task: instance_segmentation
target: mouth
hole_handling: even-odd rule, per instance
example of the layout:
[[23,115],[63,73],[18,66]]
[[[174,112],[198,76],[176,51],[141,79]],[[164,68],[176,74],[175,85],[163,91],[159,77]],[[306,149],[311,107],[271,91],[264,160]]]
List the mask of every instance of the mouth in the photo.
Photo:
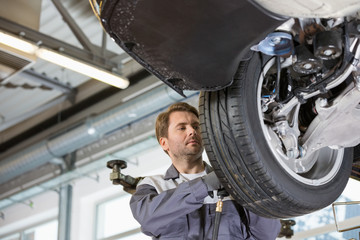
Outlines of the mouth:
[[188,144],[192,144],[190,145],[195,144],[199,144],[199,141],[195,140],[191,140],[186,143]]

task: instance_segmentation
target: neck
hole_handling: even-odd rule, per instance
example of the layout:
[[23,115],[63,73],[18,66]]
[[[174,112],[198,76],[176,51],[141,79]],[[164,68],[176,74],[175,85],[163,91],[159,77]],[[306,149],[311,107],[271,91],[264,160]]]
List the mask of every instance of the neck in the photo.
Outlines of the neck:
[[185,161],[173,160],[172,162],[175,167],[180,173],[191,174],[199,173],[205,170],[205,167],[202,158],[200,158],[195,161]]

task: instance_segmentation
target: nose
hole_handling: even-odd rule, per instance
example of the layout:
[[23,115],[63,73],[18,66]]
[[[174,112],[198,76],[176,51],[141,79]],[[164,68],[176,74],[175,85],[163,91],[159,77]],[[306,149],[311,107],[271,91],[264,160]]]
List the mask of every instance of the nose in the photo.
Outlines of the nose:
[[195,128],[191,127],[189,128],[190,130],[189,129],[190,134],[189,132],[190,137],[192,135],[197,135],[197,130]]

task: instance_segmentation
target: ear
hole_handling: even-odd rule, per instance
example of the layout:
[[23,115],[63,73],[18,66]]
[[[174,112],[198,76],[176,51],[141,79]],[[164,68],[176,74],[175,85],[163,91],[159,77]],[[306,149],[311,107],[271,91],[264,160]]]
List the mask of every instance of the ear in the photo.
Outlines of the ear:
[[167,152],[169,148],[168,143],[168,139],[164,137],[161,137],[159,140],[160,146],[161,146],[163,150]]

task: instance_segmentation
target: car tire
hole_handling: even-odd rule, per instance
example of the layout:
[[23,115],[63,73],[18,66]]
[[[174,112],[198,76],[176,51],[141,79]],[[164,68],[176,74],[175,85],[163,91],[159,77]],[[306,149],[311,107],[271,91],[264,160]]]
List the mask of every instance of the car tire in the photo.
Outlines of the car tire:
[[222,90],[210,92],[201,92],[199,104],[200,119],[204,144],[209,160],[221,182],[232,197],[243,206],[249,210],[261,216],[272,218],[286,218],[304,215],[328,206],[339,197],[347,183],[351,172],[352,158],[352,148],[336,150],[328,148],[320,149],[315,156],[317,160],[312,169],[308,173],[298,174],[286,169],[274,152],[264,129],[264,122],[261,116],[258,91],[260,75],[264,72],[263,68],[270,58],[254,52],[249,59],[240,63],[238,70],[234,77],[232,85]]

